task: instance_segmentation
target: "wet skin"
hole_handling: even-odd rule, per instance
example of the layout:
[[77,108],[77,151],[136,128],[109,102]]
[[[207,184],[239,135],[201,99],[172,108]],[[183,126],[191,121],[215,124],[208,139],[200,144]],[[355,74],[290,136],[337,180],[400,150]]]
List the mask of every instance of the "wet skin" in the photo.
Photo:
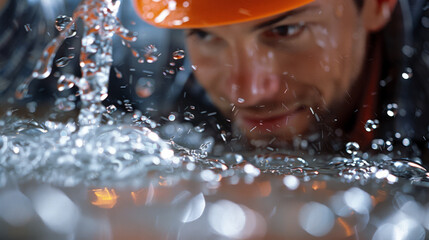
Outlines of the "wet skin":
[[380,30],[387,22],[395,1],[388,1],[382,4],[374,0],[365,0],[363,9],[359,11],[352,0],[318,0],[301,8],[275,16],[249,22],[217,27],[187,30],[187,43],[192,63],[197,66],[195,74],[199,82],[205,89],[213,102],[226,117],[231,119],[233,123],[247,139],[254,143],[263,144],[270,142],[290,142],[295,136],[309,134],[318,130],[317,125],[327,125],[333,128],[342,128],[349,120],[354,110],[358,108],[367,74],[364,69],[368,36],[371,32]]

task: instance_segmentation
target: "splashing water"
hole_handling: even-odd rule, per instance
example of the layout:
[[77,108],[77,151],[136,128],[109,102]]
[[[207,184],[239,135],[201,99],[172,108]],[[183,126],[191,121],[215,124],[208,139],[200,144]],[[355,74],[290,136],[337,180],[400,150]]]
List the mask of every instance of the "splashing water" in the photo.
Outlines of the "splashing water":
[[367,132],[371,132],[378,128],[379,126],[379,120],[375,119],[373,120],[369,119],[365,124],[365,129]]
[[397,115],[398,111],[398,105],[395,103],[391,103],[387,105],[387,109],[386,114],[390,117],[395,117]]
[[354,156],[357,154],[360,148],[359,144],[355,142],[348,142],[346,145],[346,152],[351,155]]
[[[55,24],[60,34],[47,45],[32,74],[16,91],[16,97],[21,98],[26,96],[30,84],[33,78],[40,79],[48,77],[52,71],[53,60],[57,51],[65,39],[76,35],[75,27],[77,19],[82,19],[84,28],[80,56],[81,78],[68,74],[59,75],[57,86],[58,90],[63,91],[76,86],[81,100],[80,112],[77,123],[71,122],[65,124],[48,121],[43,123],[15,119],[9,114],[10,119],[3,120],[0,147],[0,163],[3,168],[8,170],[8,174],[22,181],[35,180],[57,184],[63,186],[74,186],[78,184],[105,183],[122,179],[132,179],[138,176],[145,176],[147,172],[154,168],[161,172],[181,167],[183,163],[189,162],[196,165],[207,166],[217,166],[209,160],[203,160],[207,155],[209,143],[202,144],[199,149],[188,149],[175,143],[162,140],[152,129],[156,128],[157,124],[135,111],[131,120],[114,118],[113,115],[118,108],[114,105],[109,105],[106,109],[101,103],[107,96],[108,80],[113,60],[112,55],[112,36],[117,34],[125,41],[137,41],[135,34],[124,28],[116,17],[120,4],[119,0],[83,0],[74,12],[73,17],[62,15],[57,17]],[[137,84],[136,90],[138,95],[143,98],[149,97],[154,92],[154,79],[140,78]],[[55,101],[56,110],[65,112],[75,110],[76,104],[63,96]],[[145,48],[145,58],[148,63],[156,62],[159,52],[153,44]],[[55,62],[57,67],[65,67],[74,56],[58,58]],[[184,59],[184,50],[178,50],[174,55],[175,60]],[[123,104],[129,113],[134,110],[130,102],[126,100]],[[126,43],[136,58],[141,56]],[[101,125],[102,117],[108,120],[108,125]],[[49,151],[40,151],[41,144]],[[117,75],[123,76],[118,70],[114,69]],[[188,118],[194,118],[191,113]],[[176,156],[173,147],[177,152]]]
[[[114,34],[118,35],[127,41],[134,41],[137,39],[134,34],[122,26],[116,16],[120,5],[120,1],[114,0],[83,0],[74,13],[72,18],[62,15],[56,19],[56,28],[60,31],[60,35],[51,41],[45,49],[42,57],[38,61],[31,77],[18,87],[16,94],[16,98],[22,98],[26,96],[29,85],[34,78],[42,79],[48,77],[52,71],[52,62],[58,49],[66,38],[73,37],[77,31],[74,30],[77,19],[82,19],[84,24],[80,60],[80,64],[82,74],[82,78],[67,78],[70,84],[61,84],[62,86],[69,85],[77,85],[82,104],[80,112],[79,119],[80,125],[100,124],[102,115],[106,111],[105,107],[100,103],[107,98],[107,91],[110,69],[113,61],[112,54],[112,38]],[[58,67],[63,67],[75,56],[70,56],[57,59],[56,63]]]

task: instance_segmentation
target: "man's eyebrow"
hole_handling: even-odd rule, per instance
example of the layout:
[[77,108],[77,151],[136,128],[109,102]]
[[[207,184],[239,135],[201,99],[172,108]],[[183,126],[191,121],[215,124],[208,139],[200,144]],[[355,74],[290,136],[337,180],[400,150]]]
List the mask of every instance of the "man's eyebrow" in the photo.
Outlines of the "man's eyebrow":
[[272,25],[285,19],[293,15],[296,15],[309,10],[319,8],[316,6],[304,6],[304,7],[293,10],[286,12],[275,18],[261,23],[254,27],[255,30],[263,28],[267,26]]

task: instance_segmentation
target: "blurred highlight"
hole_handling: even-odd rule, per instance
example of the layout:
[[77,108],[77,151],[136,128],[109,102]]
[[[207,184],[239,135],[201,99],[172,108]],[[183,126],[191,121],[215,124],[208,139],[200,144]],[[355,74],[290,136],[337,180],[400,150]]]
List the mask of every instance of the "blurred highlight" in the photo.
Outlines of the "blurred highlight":
[[110,209],[112,208],[116,205],[118,197],[114,189],[109,190],[108,188],[103,188],[105,189],[94,189],[92,190],[96,198],[96,200],[91,202],[93,205],[102,208]]

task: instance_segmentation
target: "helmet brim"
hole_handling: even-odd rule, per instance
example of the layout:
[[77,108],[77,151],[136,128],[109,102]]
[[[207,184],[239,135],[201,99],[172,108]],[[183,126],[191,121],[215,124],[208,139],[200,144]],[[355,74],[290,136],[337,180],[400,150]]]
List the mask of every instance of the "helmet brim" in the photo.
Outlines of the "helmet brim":
[[226,25],[254,20],[272,16],[298,8],[315,0],[271,0],[267,1],[255,0],[133,0],[135,10],[142,19],[152,25],[164,28],[176,28],[180,29],[187,28],[199,28]]

